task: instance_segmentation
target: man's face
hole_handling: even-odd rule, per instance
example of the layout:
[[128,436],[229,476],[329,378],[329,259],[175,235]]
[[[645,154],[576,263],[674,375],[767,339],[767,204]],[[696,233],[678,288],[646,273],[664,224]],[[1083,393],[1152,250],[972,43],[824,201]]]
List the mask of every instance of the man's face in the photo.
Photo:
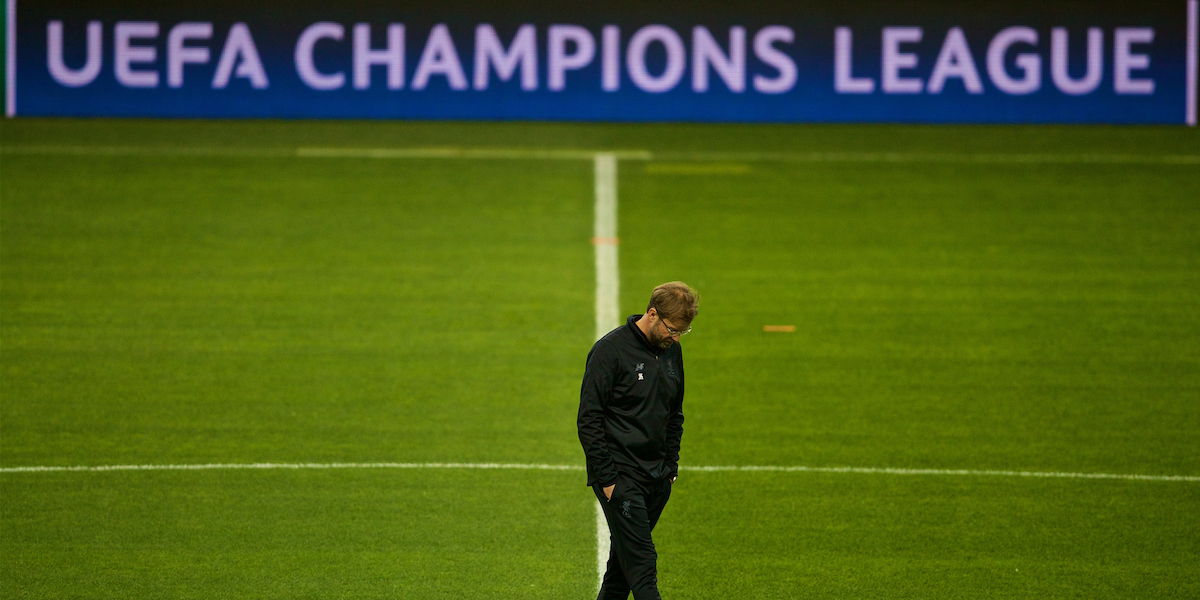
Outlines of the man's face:
[[649,332],[648,338],[650,343],[661,348],[665,349],[669,348],[680,339],[680,333],[688,328],[688,326],[676,320],[667,319],[663,318],[658,314],[656,309],[650,309],[654,311],[654,320]]

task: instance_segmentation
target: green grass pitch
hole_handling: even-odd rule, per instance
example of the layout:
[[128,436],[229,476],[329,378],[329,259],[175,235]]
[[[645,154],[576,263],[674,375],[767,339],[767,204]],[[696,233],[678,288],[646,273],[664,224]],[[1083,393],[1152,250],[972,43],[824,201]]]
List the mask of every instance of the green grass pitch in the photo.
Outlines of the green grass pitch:
[[[657,158],[619,164],[621,313],[639,312],[654,284],[681,278],[701,290],[702,312],[684,343],[689,378],[682,463],[688,465],[794,465],[1200,476],[1200,138],[1183,128],[676,125],[18,120],[0,123],[0,467],[138,464],[400,462],[583,464],[574,428],[579,378],[594,333],[593,170],[588,160],[301,158],[298,147],[647,150]],[[594,500],[580,471],[344,469],[0,473],[0,596],[7,598],[589,598],[596,586]],[[818,472],[684,472],[658,529],[661,591],[668,599],[845,598],[1196,598],[1200,592],[1200,482]],[[836,160],[764,160],[748,153],[843,156]],[[795,325],[794,333],[764,333],[763,325]],[[696,160],[702,152],[730,153],[719,160]]]

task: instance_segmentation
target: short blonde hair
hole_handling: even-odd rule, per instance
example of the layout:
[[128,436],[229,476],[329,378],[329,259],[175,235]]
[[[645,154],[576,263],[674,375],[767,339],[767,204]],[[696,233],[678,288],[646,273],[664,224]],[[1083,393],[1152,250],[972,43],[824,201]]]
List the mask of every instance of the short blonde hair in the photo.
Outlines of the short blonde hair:
[[674,281],[659,285],[653,291],[647,307],[647,312],[653,307],[661,318],[666,318],[683,322],[683,324],[688,324],[698,315],[699,303],[699,295],[697,291],[684,282]]

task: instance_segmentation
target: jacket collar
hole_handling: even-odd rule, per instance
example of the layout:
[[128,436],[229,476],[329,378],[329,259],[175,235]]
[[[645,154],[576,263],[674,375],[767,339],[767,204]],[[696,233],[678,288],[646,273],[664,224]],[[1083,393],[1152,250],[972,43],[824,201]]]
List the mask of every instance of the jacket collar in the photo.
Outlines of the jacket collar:
[[635,314],[627,317],[626,325],[632,332],[634,336],[646,350],[656,355],[662,354],[665,350],[650,343],[647,337],[637,325],[636,323],[643,315],[639,314]]

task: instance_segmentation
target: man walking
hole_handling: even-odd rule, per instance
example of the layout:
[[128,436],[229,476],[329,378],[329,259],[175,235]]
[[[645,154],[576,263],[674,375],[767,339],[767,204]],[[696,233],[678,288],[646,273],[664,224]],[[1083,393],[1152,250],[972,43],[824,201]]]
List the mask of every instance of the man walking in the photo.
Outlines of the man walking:
[[657,584],[656,552],[651,533],[667,502],[677,475],[683,420],[684,372],[679,342],[698,312],[699,294],[684,282],[669,282],[654,288],[645,314],[629,316],[628,321],[596,342],[587,358],[577,421],[579,439],[586,455],[588,480],[602,507],[610,530],[610,553],[598,600],[627,599],[631,590],[636,600],[660,600]]

